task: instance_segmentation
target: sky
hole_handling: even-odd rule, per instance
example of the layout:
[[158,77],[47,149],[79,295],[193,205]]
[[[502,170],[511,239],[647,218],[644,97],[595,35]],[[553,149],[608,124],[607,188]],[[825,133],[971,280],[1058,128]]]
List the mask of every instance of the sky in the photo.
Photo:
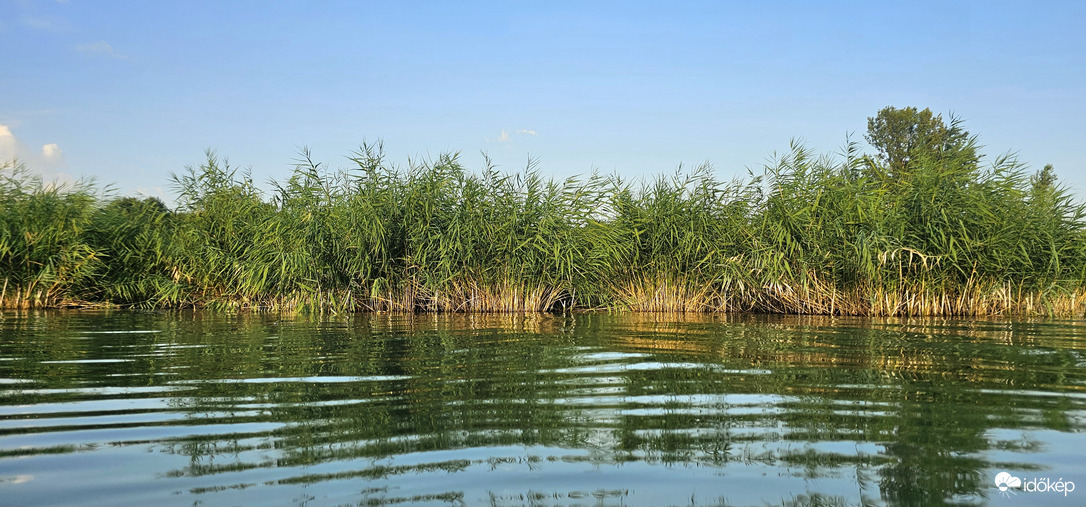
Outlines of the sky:
[[261,182],[286,179],[303,147],[332,170],[351,165],[346,158],[364,142],[382,141],[389,161],[399,166],[455,151],[468,169],[481,169],[485,153],[502,171],[521,171],[531,157],[545,175],[561,178],[597,171],[644,179],[709,162],[721,179],[746,176],[788,149],[793,138],[820,153],[838,153],[849,138],[862,143],[868,119],[885,106],[929,108],[946,118],[955,114],[980,141],[989,160],[1013,152],[1032,172],[1052,162],[1061,181],[1083,197],[1086,189],[1086,1],[873,2],[727,2],[584,2],[238,1],[0,0],[0,160],[15,157],[48,179],[68,180],[89,177],[123,195],[149,195],[173,201],[170,174],[200,163],[209,148]]

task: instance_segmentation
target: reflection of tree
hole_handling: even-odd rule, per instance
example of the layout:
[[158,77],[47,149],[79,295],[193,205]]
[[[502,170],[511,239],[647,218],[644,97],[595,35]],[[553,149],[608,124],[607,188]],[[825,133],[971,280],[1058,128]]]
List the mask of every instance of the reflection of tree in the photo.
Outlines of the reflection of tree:
[[[1075,361],[1068,345],[1052,344],[1053,338],[1026,324],[925,322],[904,325],[899,321],[882,321],[755,317],[755,325],[723,326],[713,339],[696,341],[716,344],[712,353],[731,374],[709,378],[716,381],[683,381],[690,372],[662,371],[629,376],[631,393],[643,386],[660,395],[682,393],[695,384],[697,392],[746,393],[787,396],[777,402],[779,413],[723,416],[718,421],[728,428],[717,433],[731,444],[728,456],[803,468],[814,474],[852,465],[877,469],[883,500],[893,505],[939,505],[968,501],[986,492],[988,463],[982,455],[992,447],[985,433],[997,427],[1029,427],[1024,409],[1040,409],[1047,429],[1068,429],[1072,424],[1068,414],[1074,404],[1070,398],[1017,396],[1009,404],[1001,401],[1007,386],[1067,386]],[[623,447],[683,460],[716,455],[709,445],[720,442],[689,430],[706,427],[706,415],[664,412],[622,421]],[[625,336],[619,339],[640,351],[670,351],[674,361],[704,362],[689,345],[671,344],[683,338],[660,334],[657,339]],[[879,456],[793,450],[804,445],[818,446],[834,441],[879,442],[881,449]],[[750,452],[750,442],[765,441],[777,421],[787,422],[781,445],[764,452]],[[766,429],[760,433],[736,431],[744,427]],[[1038,348],[1048,348],[1054,353],[1037,356]],[[991,346],[1008,341],[1017,346]],[[773,374],[754,374],[760,368]]]
[[880,472],[882,496],[896,505],[915,505],[928,506],[941,505],[973,496],[988,482],[983,473],[988,464],[978,455],[987,449],[984,414],[970,408],[959,391],[961,386],[934,387],[929,385],[914,391],[918,398],[902,402],[898,411],[892,440],[885,444],[886,454],[893,458]]

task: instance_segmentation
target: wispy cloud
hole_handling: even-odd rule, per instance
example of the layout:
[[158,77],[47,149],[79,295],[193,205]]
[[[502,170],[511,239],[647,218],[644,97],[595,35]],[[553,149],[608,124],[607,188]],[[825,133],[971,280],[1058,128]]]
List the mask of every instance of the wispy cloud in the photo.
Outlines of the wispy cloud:
[[163,188],[157,186],[147,187],[137,186],[135,189],[138,194],[144,197],[152,197],[157,198],[165,203],[172,203]]
[[23,25],[34,29],[52,31],[60,31],[63,27],[61,23],[43,17],[28,15],[24,15],[20,17],[20,21]]
[[69,20],[62,16],[58,10],[51,7],[42,2],[34,2],[26,0],[17,0],[6,3],[12,4],[13,10],[18,13],[6,20],[29,29],[57,34],[70,31],[72,24]]
[[529,129],[520,129],[514,130],[511,134],[507,129],[502,129],[499,136],[496,138],[484,138],[485,142],[511,143],[513,140],[513,135],[527,135],[536,136],[538,135],[536,131]]
[[121,59],[127,59],[128,57],[117,52],[115,50],[110,44],[104,41],[97,41],[97,42],[81,44],[75,46],[76,51],[90,55],[101,55]]

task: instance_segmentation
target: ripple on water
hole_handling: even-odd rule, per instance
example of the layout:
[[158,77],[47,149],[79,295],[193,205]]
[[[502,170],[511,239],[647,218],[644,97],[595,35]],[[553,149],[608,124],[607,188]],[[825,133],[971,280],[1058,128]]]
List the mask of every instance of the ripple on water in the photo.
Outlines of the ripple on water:
[[293,383],[327,384],[342,383],[377,382],[388,382],[408,380],[412,378],[411,376],[395,375],[373,375],[371,376],[322,376],[300,377],[272,377],[225,379],[212,379],[178,380],[170,383],[177,384],[244,384]]
[[703,505],[932,505],[963,498],[992,500],[991,470],[1083,476],[1086,423],[1080,338],[1046,337],[1049,330],[1072,335],[1067,327],[847,320],[848,328],[816,318],[756,317],[683,324],[680,317],[574,315],[552,330],[461,327],[439,316],[397,318],[391,326],[378,317],[292,321],[260,315],[228,316],[200,314],[198,318],[147,318],[144,332],[93,331],[121,327],[107,317],[79,315],[71,321],[40,319],[32,329],[0,329],[0,503],[78,505],[96,497],[117,505],[169,504],[246,505],[528,504]]
[[117,363],[133,362],[133,359],[119,359],[115,358],[113,359],[90,359],[68,360],[59,360],[41,361],[41,364],[84,364]]

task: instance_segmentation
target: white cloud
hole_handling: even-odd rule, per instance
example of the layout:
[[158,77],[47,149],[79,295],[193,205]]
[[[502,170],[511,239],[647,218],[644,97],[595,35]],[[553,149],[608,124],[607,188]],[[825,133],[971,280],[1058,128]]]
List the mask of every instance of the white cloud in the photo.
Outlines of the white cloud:
[[9,161],[18,156],[19,148],[17,139],[16,139],[8,126],[4,125],[0,125],[0,161]]
[[515,132],[518,134],[525,134],[533,136],[537,136],[537,132],[533,130],[529,129],[520,129]]
[[0,163],[17,160],[26,166],[32,172],[40,175],[46,180],[56,180],[62,182],[73,181],[71,177],[60,171],[65,168],[66,164],[62,151],[58,144],[52,143],[42,145],[40,149],[34,149],[18,139],[7,125],[0,125]]
[[127,56],[117,53],[111,45],[104,41],[97,41],[97,42],[81,44],[75,46],[76,51],[86,54],[96,54],[108,56],[121,59],[127,59]]
[[56,143],[51,143],[42,146],[42,155],[47,159],[57,159],[62,157],[62,153],[59,147]]

